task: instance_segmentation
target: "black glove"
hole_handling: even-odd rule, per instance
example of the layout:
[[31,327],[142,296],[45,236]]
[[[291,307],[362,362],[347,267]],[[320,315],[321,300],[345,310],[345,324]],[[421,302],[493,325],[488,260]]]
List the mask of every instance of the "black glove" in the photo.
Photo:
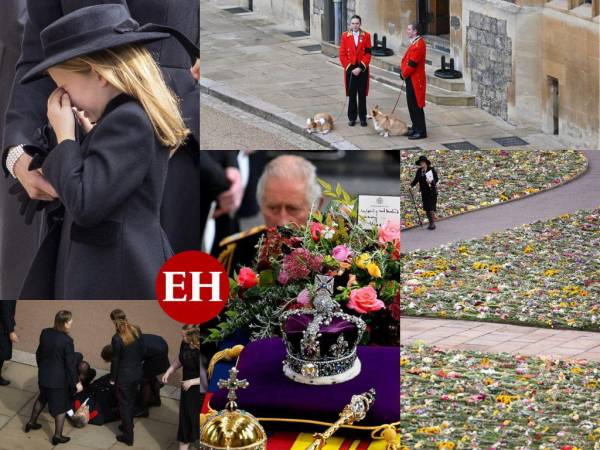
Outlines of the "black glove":
[[19,211],[19,215],[24,216],[25,224],[30,225],[33,221],[36,212],[46,208],[51,202],[31,199],[23,186],[17,180],[9,189],[9,194],[16,196],[17,200],[20,204]]

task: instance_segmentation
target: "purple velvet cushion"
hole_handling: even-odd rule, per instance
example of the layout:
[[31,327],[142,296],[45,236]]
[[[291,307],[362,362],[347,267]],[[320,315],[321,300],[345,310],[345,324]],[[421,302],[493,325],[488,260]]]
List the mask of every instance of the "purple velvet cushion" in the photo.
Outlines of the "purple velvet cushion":
[[[354,425],[361,426],[375,426],[399,421],[400,381],[400,347],[358,347],[358,353],[362,366],[361,373],[355,378],[344,383],[326,386],[305,385],[291,381],[282,372],[282,362],[285,357],[285,348],[281,338],[271,338],[253,342],[247,345],[241,353],[237,366],[239,373],[238,378],[248,379],[250,386],[246,389],[237,390],[239,407],[260,418],[289,418],[333,422],[339,418],[339,413],[350,400],[352,395],[362,393],[371,388],[376,389],[376,399],[365,419]],[[215,392],[210,403],[212,408],[220,410],[225,407],[227,391],[222,389]]]
[[[355,345],[358,335],[358,331],[356,325],[349,321],[339,318],[333,318],[329,325],[320,325],[320,331],[323,336],[319,339],[320,345],[320,350],[322,355],[327,355],[331,346],[336,343],[338,336],[342,334],[351,347]],[[302,313],[290,316],[287,320],[284,328],[287,338],[296,354],[300,354],[300,343],[303,337],[303,333],[313,319],[313,314]]]

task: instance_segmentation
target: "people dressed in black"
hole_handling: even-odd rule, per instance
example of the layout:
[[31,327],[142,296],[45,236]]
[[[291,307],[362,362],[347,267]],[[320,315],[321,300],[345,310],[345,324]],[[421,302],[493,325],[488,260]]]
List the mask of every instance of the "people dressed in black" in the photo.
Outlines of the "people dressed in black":
[[[168,357],[168,344],[161,336],[150,334],[142,334],[141,337],[144,349],[143,362],[142,360],[143,376],[140,388],[140,395],[139,402],[140,410],[146,413],[140,415],[147,415],[147,410],[149,406],[161,406],[160,393],[161,383],[157,377],[167,371],[170,365]],[[101,356],[104,361],[111,362],[113,357],[112,345],[107,345],[102,349]]]
[[15,329],[15,320],[16,300],[0,300],[0,386],[5,386],[11,383],[2,377],[1,373],[4,362],[10,360],[12,357],[12,344],[19,341],[14,329]]
[[73,340],[68,334],[73,322],[71,312],[62,310],[56,314],[53,328],[44,329],[40,336],[39,345],[36,352],[36,359],[38,367],[38,380],[40,392],[35,402],[30,418],[25,427],[25,432],[42,427],[36,421],[47,403],[50,413],[55,419],[55,432],[52,438],[52,445],[69,442],[70,438],[62,436],[62,432],[67,412],[70,408],[71,395],[75,392],[81,392],[83,388],[77,373],[77,363]]
[[170,365],[168,357],[168,344],[161,336],[150,334],[142,334],[142,339],[144,347],[143,376],[140,393],[140,405],[144,408],[161,405],[160,394],[160,389],[162,385],[156,376],[166,373]]
[[437,206],[437,190],[438,176],[436,171],[429,160],[424,156],[420,156],[418,160],[414,163],[419,167],[411,184],[411,188],[415,186],[418,182],[422,198],[423,208],[428,218],[429,222],[428,230],[433,230],[436,228],[435,223],[435,213]]
[[199,418],[204,395],[207,390],[207,381],[206,376],[201,376],[200,329],[198,325],[188,325],[183,326],[182,333],[183,339],[180,348],[178,359],[173,361],[162,379],[163,383],[168,383],[168,379],[178,368],[183,368],[181,390],[178,434],[179,450],[188,450],[190,445],[199,439]]
[[116,309],[111,312],[110,316],[115,325],[116,333],[113,337],[111,342],[113,353],[111,368],[111,383],[116,384],[120,415],[122,424],[120,429],[124,434],[117,436],[117,440],[132,447],[134,438],[133,423],[135,404],[138,389],[143,375],[142,364],[144,349],[139,327],[129,323],[125,314],[122,310]]

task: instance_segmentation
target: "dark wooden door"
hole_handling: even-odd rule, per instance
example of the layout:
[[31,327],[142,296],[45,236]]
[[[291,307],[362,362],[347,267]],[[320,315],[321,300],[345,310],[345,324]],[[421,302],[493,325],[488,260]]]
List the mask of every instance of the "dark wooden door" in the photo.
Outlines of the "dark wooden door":
[[427,34],[438,35],[449,34],[449,0],[427,0],[428,5],[427,18]]

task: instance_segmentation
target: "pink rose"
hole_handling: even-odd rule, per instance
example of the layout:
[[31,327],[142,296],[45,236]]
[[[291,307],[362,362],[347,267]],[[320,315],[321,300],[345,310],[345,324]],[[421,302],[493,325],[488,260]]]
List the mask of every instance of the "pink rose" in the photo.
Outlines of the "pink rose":
[[238,277],[238,284],[241,288],[248,289],[256,285],[258,281],[257,276],[253,271],[253,270],[247,267],[242,267],[239,272]]
[[362,314],[380,310],[385,307],[384,302],[377,298],[377,292],[372,286],[367,286],[362,288],[356,289],[351,291],[349,300],[347,304],[348,307]]
[[297,303],[301,304],[302,305],[308,305],[311,301],[310,295],[308,289],[304,288],[298,295],[296,299]]
[[379,230],[378,238],[380,243],[385,244],[393,241],[396,239],[400,240],[400,221],[388,220]]
[[333,258],[340,262],[344,262],[348,260],[352,253],[346,246],[342,244],[337,246],[333,248],[332,253]]

